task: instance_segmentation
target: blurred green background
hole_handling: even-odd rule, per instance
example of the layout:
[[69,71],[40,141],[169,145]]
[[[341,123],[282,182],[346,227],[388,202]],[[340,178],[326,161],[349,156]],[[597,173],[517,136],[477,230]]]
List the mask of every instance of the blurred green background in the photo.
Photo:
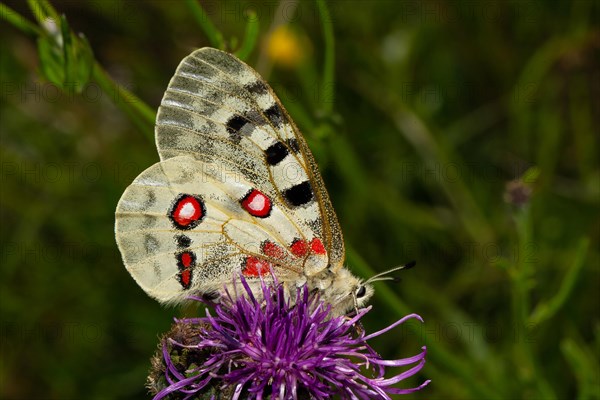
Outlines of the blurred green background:
[[[364,277],[414,259],[419,267],[403,273],[400,284],[379,283],[364,327],[372,333],[412,311],[424,316],[424,326],[412,321],[372,343],[387,358],[415,355],[422,344],[428,344],[428,361],[420,375],[402,384],[407,387],[432,378],[428,388],[410,397],[428,399],[600,399],[600,323],[599,202],[600,50],[598,1],[329,1],[326,9],[314,2],[201,2],[206,15],[200,15],[196,1],[101,1],[53,1],[54,6],[66,19],[62,49],[56,45],[61,26],[42,31],[36,20],[53,13],[45,1],[26,1],[3,2],[0,10],[1,156],[0,399],[68,399],[147,398],[143,384],[158,337],[183,310],[163,307],[146,296],[124,269],[113,237],[114,210],[121,193],[139,173],[158,160],[152,136],[152,117],[178,62],[194,48],[220,43],[229,50],[240,50],[273,86],[306,137],[318,161],[345,234],[349,268]],[[69,32],[84,32],[93,56],[81,38]],[[30,22],[25,24],[11,9]]]

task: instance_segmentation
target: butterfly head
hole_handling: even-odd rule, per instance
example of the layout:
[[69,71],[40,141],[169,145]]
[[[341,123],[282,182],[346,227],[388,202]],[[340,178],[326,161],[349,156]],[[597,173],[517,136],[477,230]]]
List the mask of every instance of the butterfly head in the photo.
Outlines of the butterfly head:
[[404,265],[398,266],[383,272],[377,274],[364,281],[354,276],[346,269],[342,268],[335,273],[330,286],[323,290],[323,298],[332,305],[332,312],[338,315],[345,314],[353,309],[357,309],[363,307],[374,293],[372,283],[379,281],[391,281],[398,282],[399,278],[390,276],[390,274],[401,270],[413,268],[417,262],[412,261]]
[[[373,289],[370,284],[363,281],[351,274],[349,270],[342,268],[334,274],[329,285],[322,290],[322,299],[327,303],[331,304],[332,308],[332,315],[344,315],[351,311],[364,306],[373,294]],[[319,282],[317,287],[324,282]]]

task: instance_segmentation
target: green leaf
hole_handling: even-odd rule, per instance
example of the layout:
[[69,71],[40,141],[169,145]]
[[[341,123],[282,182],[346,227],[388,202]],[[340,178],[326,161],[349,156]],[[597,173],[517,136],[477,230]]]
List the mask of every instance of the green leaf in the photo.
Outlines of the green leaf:
[[65,91],[73,91],[77,93],[81,93],[91,76],[94,59],[92,50],[86,38],[82,35],[77,36],[72,33],[65,17],[61,16],[59,26],[53,18],[48,18],[44,21],[45,31],[38,39],[38,51],[40,59],[41,71],[48,80]]
[[62,53],[62,38],[55,29],[56,29],[56,21],[50,18],[45,21],[45,31],[43,35],[38,38],[38,51],[40,59],[40,63],[41,71],[46,78],[51,82],[58,85],[62,85],[63,78]]
[[558,291],[555,296],[548,300],[539,304],[535,309],[529,319],[530,324],[537,325],[555,315],[567,301],[575,286],[581,272],[585,264],[585,259],[589,245],[589,239],[583,236],[579,241],[573,258],[573,262],[565,276],[561,281],[562,283]]
[[600,385],[597,378],[600,372],[600,368],[596,359],[593,355],[594,351],[582,343],[578,343],[574,338],[566,338],[560,343],[560,348],[569,365],[571,371],[576,378],[577,382],[577,400],[583,400],[600,399]]
[[79,33],[77,43],[72,47],[73,53],[73,61],[74,59],[72,82],[76,83],[75,84],[76,93],[81,93],[89,81],[91,77],[94,60],[94,56],[90,45],[86,37],[81,33]]

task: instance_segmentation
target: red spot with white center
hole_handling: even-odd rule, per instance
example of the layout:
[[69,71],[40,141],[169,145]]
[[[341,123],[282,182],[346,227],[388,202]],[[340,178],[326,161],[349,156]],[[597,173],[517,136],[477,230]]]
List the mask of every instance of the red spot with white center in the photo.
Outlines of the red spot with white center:
[[321,255],[326,255],[326,251],[324,246],[322,242],[319,238],[313,238],[310,244],[311,251],[316,254]]
[[285,256],[285,252],[283,248],[274,243],[269,241],[265,241],[262,246],[262,251],[266,256],[277,259],[281,259]]
[[252,256],[245,259],[245,263],[244,268],[242,272],[244,276],[249,277],[256,277],[263,276],[269,273],[271,269],[271,263],[253,256]]
[[182,194],[177,199],[171,208],[169,213],[169,217],[176,227],[180,229],[191,229],[197,226],[201,221],[205,215],[205,209],[201,198],[192,195]]
[[188,289],[191,285],[192,277],[192,269],[195,265],[196,257],[194,253],[189,251],[186,251],[181,253],[177,254],[177,264],[180,271],[178,275],[180,283],[184,289]]
[[265,195],[256,189],[252,189],[241,201],[242,206],[250,215],[261,218],[265,218],[269,216],[272,208],[271,200]]

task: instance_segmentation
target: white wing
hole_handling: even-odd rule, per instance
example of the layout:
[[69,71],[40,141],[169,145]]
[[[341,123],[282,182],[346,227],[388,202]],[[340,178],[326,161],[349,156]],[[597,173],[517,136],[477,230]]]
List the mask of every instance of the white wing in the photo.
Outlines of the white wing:
[[237,270],[249,277],[264,275],[273,268],[280,280],[298,279],[302,275],[311,276],[328,267],[335,272],[341,267],[344,257],[343,241],[340,228],[315,162],[305,141],[270,88],[255,71],[232,55],[210,48],[194,51],[181,62],[165,93],[157,116],[156,139],[161,161],[145,171],[127,188],[117,208],[116,237],[127,269],[146,292],[163,302],[179,302],[192,293],[218,292]]

